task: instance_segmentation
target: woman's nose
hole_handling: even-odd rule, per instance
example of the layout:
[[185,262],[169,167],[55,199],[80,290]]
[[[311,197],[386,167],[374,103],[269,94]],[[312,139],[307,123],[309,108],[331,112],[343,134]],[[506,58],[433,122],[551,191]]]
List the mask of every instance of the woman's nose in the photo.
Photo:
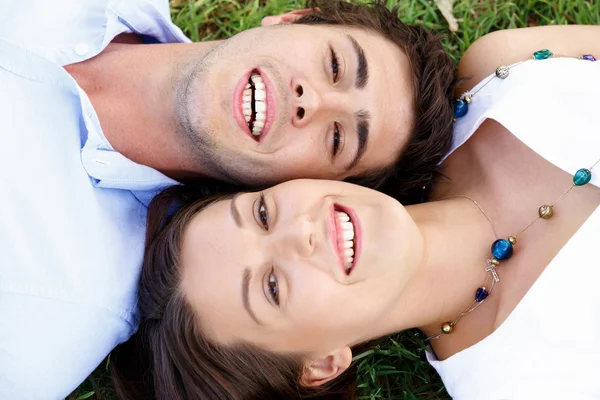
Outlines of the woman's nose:
[[303,258],[308,258],[312,256],[315,250],[316,238],[315,225],[313,221],[306,217],[299,218],[293,223],[288,225],[282,230],[280,239],[275,244],[279,249],[280,254],[285,255],[291,255],[293,254]]

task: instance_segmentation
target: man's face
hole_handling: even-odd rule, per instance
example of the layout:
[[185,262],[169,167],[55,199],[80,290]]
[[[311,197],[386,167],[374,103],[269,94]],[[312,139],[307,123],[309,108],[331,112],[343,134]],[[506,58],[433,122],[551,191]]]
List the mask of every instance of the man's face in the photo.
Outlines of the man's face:
[[409,60],[397,46],[376,33],[353,27],[294,25],[283,25],[252,29],[225,41],[192,66],[180,83],[178,116],[184,132],[195,146],[200,161],[212,166],[215,177],[252,185],[269,184],[300,177],[342,179],[387,167],[393,164],[406,142],[414,121],[413,104],[414,92],[411,86]]

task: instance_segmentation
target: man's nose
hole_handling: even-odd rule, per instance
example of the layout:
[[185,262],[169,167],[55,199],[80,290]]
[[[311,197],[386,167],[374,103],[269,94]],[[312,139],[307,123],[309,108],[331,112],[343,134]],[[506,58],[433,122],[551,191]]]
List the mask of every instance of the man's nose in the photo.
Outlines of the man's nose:
[[304,127],[317,119],[322,119],[326,121],[337,119],[340,114],[342,114],[349,105],[349,101],[343,99],[344,94],[331,88],[312,86],[305,80],[300,80],[295,82],[294,87],[294,106],[292,120],[295,127],[300,128]]

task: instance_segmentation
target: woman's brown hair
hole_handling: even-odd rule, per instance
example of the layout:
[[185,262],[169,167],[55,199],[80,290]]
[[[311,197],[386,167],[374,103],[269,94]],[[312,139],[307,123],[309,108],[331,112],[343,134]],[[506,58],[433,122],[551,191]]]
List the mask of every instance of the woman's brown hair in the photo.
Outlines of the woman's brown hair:
[[[196,200],[198,194],[190,194],[190,189],[183,186],[177,186],[166,190],[155,198],[149,207],[148,216],[145,256],[139,283],[139,306],[140,326],[138,332],[127,342],[117,347],[111,355],[111,370],[117,394],[121,400],[167,400],[192,399],[220,400],[313,399],[352,399],[356,380],[354,365],[332,383],[318,388],[303,387],[299,382],[304,365],[302,354],[276,354],[245,343],[226,346],[208,340],[200,329],[199,319],[180,289],[181,275],[179,256],[183,233],[195,215],[215,202],[231,197],[230,195],[213,195]],[[367,343],[352,350],[359,353],[370,347],[375,343]]]
[[[118,396],[124,400],[197,400],[331,399],[352,399],[356,383],[356,368],[354,364],[335,380],[319,388],[306,388],[299,383],[305,359],[299,354],[275,354],[245,343],[227,347],[208,340],[199,328],[199,320],[180,289],[181,273],[178,259],[183,232],[194,216],[224,196],[201,197],[192,187],[177,186],[166,191],[154,199],[149,208],[145,254],[139,285],[139,331],[127,342],[117,347],[111,357],[111,368]],[[394,42],[406,53],[411,63],[415,96],[415,121],[409,141],[394,167],[365,176],[353,178],[354,182],[373,187],[381,187],[387,181],[388,192],[403,200],[420,192],[421,186],[429,183],[442,156],[448,151],[452,136],[452,97],[456,83],[454,76],[454,65],[441,46],[439,39],[422,27],[407,26],[397,19],[397,9],[389,10],[379,1],[369,6],[352,4],[341,1],[319,1],[310,3],[316,7],[311,14],[300,19],[299,23],[312,24],[350,25],[373,31]],[[375,344],[371,342],[353,348],[353,354],[359,354]]]

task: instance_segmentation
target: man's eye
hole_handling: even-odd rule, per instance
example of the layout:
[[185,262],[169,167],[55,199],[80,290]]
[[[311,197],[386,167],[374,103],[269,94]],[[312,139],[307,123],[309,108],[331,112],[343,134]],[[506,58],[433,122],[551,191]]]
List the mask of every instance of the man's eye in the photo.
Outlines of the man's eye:
[[333,80],[334,83],[337,83],[338,79],[339,71],[339,65],[338,58],[333,48],[331,47],[330,46],[331,61],[331,65]]
[[279,290],[278,283],[277,279],[274,274],[274,270],[272,270],[268,277],[268,289],[269,293],[276,305],[279,305]]
[[263,226],[265,230],[269,231],[268,218],[268,212],[265,201],[264,196],[264,194],[261,194],[259,199],[257,212],[259,220]]
[[340,136],[339,129],[337,124],[338,123],[334,124],[333,141],[333,156],[335,157],[337,154],[339,150],[340,140]]

